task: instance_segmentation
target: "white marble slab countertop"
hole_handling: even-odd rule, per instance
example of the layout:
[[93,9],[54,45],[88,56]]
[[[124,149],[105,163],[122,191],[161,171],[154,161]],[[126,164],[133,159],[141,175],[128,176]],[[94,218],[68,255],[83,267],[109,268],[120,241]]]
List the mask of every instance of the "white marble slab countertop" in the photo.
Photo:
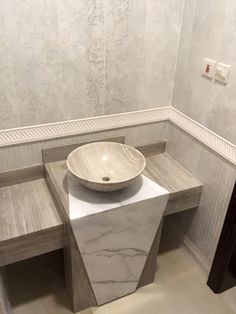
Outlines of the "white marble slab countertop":
[[170,192],[165,189],[158,184],[143,175],[137,178],[137,179],[132,185],[125,189],[118,191],[106,193],[93,191],[80,185],[78,181],[71,174],[68,177],[69,205],[69,212],[70,220],[75,220],[87,216],[92,215],[116,208],[126,205],[135,203],[154,198],[161,196],[170,194]]

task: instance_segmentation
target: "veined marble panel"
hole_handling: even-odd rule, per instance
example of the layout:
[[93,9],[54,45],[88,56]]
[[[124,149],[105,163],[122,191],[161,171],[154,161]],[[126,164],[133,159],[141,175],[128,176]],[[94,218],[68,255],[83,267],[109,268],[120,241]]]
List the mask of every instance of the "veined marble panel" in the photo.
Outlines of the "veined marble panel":
[[139,177],[134,184],[126,189],[120,191],[108,193],[94,192],[82,187],[75,179],[69,176],[69,208],[72,228],[93,290],[98,304],[100,305],[134,292],[136,289],[140,278],[152,244],[163,216],[169,196],[169,192],[149,179],[143,176]]

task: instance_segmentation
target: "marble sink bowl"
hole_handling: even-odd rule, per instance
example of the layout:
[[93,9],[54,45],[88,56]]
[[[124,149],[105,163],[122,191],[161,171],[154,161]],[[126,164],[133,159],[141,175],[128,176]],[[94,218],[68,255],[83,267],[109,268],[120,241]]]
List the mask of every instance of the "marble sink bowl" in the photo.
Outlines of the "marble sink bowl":
[[110,142],[97,142],[82,146],[71,152],[67,159],[67,167],[71,174],[75,176],[83,186],[96,191],[106,192],[120,190],[130,185],[144,170],[146,165],[146,161],[143,155],[137,150],[129,146],[123,144]]

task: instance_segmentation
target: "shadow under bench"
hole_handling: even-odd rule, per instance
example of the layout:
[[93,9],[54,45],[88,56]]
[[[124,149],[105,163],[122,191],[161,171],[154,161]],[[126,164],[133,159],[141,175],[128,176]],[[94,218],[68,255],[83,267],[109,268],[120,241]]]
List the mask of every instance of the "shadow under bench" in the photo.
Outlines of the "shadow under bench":
[[[0,173],[0,199],[1,203],[0,208],[0,268],[2,272],[6,265],[62,248],[66,247],[66,225],[68,222],[68,203],[67,173],[65,161],[68,154],[74,149],[83,144],[78,144],[62,147],[49,149],[43,152],[44,167],[40,166],[3,173]],[[171,192],[165,213],[167,215],[198,207],[200,201],[202,190],[202,184],[165,152],[166,142],[143,146],[138,148],[146,158],[147,164],[144,175],[148,177]],[[4,313],[10,313],[10,309],[5,291],[3,281],[5,277],[0,274],[0,303]],[[124,137],[106,139],[106,141],[124,142]],[[75,304],[72,308],[76,308]]]

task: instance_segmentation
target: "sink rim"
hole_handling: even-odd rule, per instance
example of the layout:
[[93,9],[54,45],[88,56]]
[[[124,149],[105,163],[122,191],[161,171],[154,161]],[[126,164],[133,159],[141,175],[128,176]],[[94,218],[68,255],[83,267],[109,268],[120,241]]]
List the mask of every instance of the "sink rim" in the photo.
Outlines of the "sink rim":
[[[111,189],[105,190],[103,191],[109,191],[113,189],[111,188],[117,185],[121,185],[123,184],[124,186],[118,189],[121,189],[129,185],[131,181],[135,180],[138,177],[142,174],[146,166],[146,160],[142,153],[135,148],[131,146],[122,143],[110,142],[103,141],[101,142],[95,142],[86,144],[79,147],[72,151],[68,156],[66,161],[67,169],[67,170],[85,186],[92,189],[92,190],[96,190],[95,189],[90,187],[91,186],[86,185],[86,183],[96,185],[97,184],[104,187],[110,187]],[[127,176],[125,179],[117,181],[105,181],[101,179],[99,180],[94,179],[92,180],[86,178],[82,176],[80,176],[74,171],[70,165],[70,161],[72,154],[76,151],[83,150],[85,147],[90,146],[94,146],[99,145],[102,144],[112,145],[116,146],[125,147],[127,150],[132,151],[137,155],[139,156],[142,161],[140,169],[135,176],[133,175]],[[102,191],[102,189],[97,189],[97,191]]]

